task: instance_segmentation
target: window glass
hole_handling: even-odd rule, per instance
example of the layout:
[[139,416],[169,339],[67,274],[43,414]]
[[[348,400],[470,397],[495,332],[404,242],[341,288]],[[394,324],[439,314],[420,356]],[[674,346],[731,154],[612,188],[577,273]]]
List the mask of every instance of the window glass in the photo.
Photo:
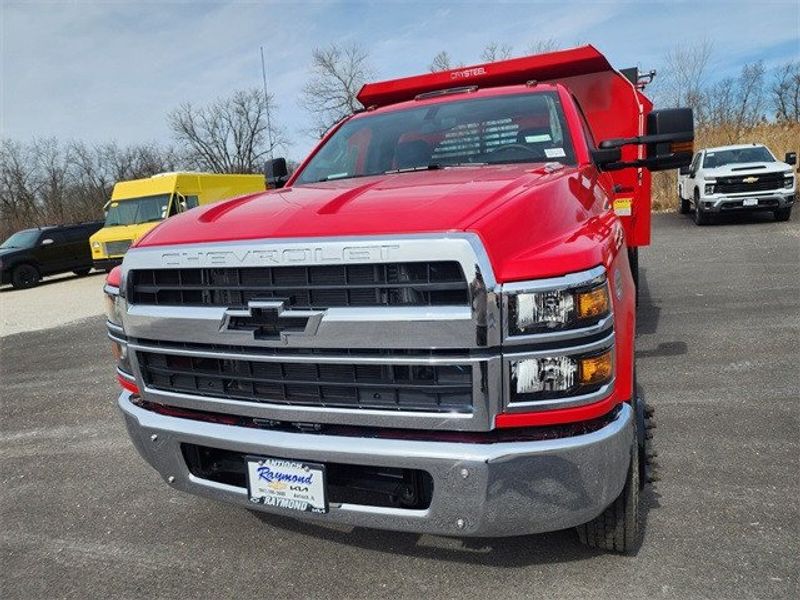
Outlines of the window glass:
[[6,249],[9,248],[30,248],[34,246],[38,239],[41,232],[38,230],[23,230],[13,234],[0,245],[0,248]]
[[111,201],[106,217],[105,226],[129,225],[163,220],[167,216],[170,194],[157,195],[116,201]]
[[345,123],[314,156],[296,180],[297,184],[367,176],[400,170],[445,167],[449,165],[557,162],[574,165],[574,153],[558,96],[552,92],[528,93],[453,101],[382,113],[360,115]]
[[718,151],[707,151],[704,160],[704,168],[714,168],[730,164],[736,164],[756,162],[774,162],[775,159],[767,148],[763,146],[752,146],[743,148]]

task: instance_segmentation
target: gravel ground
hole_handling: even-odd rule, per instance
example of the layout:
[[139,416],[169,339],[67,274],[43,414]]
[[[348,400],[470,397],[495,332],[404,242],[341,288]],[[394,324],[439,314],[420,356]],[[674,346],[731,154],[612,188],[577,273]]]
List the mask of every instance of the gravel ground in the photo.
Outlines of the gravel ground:
[[39,286],[18,291],[10,286],[0,286],[0,336],[45,329],[65,324],[91,316],[103,314],[102,289],[105,273],[96,271],[86,277],[78,277],[72,274],[46,278]]
[[[285,518],[266,517],[173,490],[135,454],[115,406],[116,391],[101,317],[59,327],[0,338],[0,403],[0,596],[4,600],[42,598],[421,598],[696,598],[797,599],[800,570],[800,454],[798,360],[800,325],[800,222],[774,223],[770,218],[735,219],[717,227],[697,228],[686,217],[659,215],[654,218],[654,245],[642,254],[642,296],[637,347],[640,382],[656,412],[661,481],[645,495],[646,536],[639,553],[631,557],[604,554],[580,546],[573,531],[495,540],[462,540],[356,529],[310,526]],[[60,292],[63,284],[53,284],[38,291]],[[52,303],[62,306],[67,299],[56,293]]]

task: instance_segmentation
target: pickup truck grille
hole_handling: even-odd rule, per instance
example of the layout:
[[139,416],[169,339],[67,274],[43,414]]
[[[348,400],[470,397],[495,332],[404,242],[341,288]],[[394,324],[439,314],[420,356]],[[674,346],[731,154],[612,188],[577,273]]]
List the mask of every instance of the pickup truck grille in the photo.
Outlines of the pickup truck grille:
[[[726,177],[719,177],[716,182],[715,191],[719,193],[741,193],[767,191],[776,190],[782,188],[784,184],[784,173],[770,173],[768,174],[758,174]],[[750,183],[743,181],[757,176],[757,180]]]
[[130,303],[145,305],[173,305],[243,307],[251,300],[281,299],[292,309],[321,309],[339,307],[469,305],[469,288],[460,263],[453,261],[427,262],[270,267],[191,268],[169,269],[139,269],[131,271]]
[[105,250],[107,255],[112,256],[116,256],[125,254],[131,245],[133,240],[122,240],[120,241],[105,242]]
[[466,365],[317,363],[313,362],[280,362],[188,356],[139,351],[137,358],[145,384],[152,389],[226,399],[283,405],[399,411],[452,412],[472,412],[472,366]]

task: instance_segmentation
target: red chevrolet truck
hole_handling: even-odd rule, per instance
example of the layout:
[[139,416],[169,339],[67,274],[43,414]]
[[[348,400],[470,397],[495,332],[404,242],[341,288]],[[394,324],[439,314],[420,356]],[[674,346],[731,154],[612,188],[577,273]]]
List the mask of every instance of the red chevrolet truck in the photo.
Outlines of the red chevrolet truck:
[[269,163],[270,190],[187,212],[166,221],[136,243],[105,283],[109,328],[122,392],[117,402],[137,451],[172,487],[261,511],[353,526],[457,536],[510,536],[576,527],[583,543],[626,553],[639,544],[639,493],[646,480],[648,411],[637,389],[634,356],[637,250],[650,242],[650,172],[687,165],[692,156],[693,122],[689,109],[654,110],[637,77],[615,71],[601,52],[586,47],[365,85],[358,96],[365,109],[336,123],[290,178],[282,158]]

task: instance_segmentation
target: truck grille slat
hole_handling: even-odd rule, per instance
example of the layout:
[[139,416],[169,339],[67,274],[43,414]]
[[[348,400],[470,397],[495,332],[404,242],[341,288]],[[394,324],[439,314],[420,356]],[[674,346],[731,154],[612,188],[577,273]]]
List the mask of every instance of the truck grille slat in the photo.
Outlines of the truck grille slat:
[[319,309],[354,306],[420,306],[465,305],[469,303],[469,288],[460,265],[452,261],[432,262],[342,265],[319,265],[303,267],[267,267],[156,269],[137,269],[130,272],[130,303],[146,305],[181,305],[243,307],[252,299],[283,299],[289,307],[297,309]]
[[136,352],[145,383],[154,389],[227,399],[287,405],[437,412],[472,412],[472,368],[468,365],[436,365],[304,364],[196,357],[148,352]]

